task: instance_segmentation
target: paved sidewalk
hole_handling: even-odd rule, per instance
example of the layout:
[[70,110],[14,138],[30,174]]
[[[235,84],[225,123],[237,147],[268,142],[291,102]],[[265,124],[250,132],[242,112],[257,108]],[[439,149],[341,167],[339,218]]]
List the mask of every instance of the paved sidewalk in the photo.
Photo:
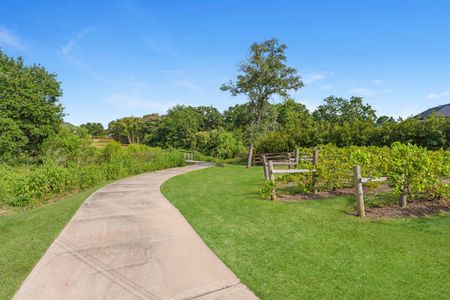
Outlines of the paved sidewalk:
[[176,208],[171,205],[160,192],[160,185],[166,180],[176,175],[206,167],[205,165],[198,164],[190,166],[165,170],[139,175],[116,182],[105,187],[92,194],[80,208],[38,263],[17,292],[14,299],[205,299],[257,299],[221,261],[210,250]]

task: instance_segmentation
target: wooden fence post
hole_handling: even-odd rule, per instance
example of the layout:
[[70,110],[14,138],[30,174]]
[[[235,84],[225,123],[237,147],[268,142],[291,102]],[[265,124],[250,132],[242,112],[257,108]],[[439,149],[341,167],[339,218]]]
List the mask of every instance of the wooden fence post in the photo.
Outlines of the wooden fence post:
[[289,164],[288,165],[288,169],[291,169],[292,168],[291,161],[291,153],[288,153],[287,155],[287,159]]
[[[275,175],[273,171],[274,171],[273,162],[274,161],[270,160],[268,162],[268,168],[270,181],[275,185],[275,179]],[[271,198],[272,200],[276,200],[276,190],[274,185],[272,192]]]
[[269,172],[267,158],[264,154],[262,157],[263,168],[265,180],[269,180],[270,179],[269,176]]
[[362,181],[361,173],[361,169],[359,165],[357,165],[353,167],[354,180],[355,184],[355,194],[357,207],[358,215],[362,218],[366,217],[365,216],[364,197]]
[[295,160],[297,166],[299,163],[300,158],[299,149],[295,149]]
[[316,166],[318,164],[319,160],[319,151],[316,146],[313,151],[313,165]]
[[316,171],[313,174],[312,182],[313,186],[313,193],[317,193],[317,167],[319,160],[319,152],[316,146],[313,150],[313,155],[312,162]]

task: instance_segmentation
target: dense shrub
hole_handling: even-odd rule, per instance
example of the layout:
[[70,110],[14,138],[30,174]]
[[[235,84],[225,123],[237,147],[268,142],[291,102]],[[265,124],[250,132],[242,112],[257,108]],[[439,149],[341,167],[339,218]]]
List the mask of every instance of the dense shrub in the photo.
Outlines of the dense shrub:
[[90,141],[89,141],[83,137],[83,132],[74,132],[67,128],[62,127],[59,133],[48,138],[43,144],[41,152],[42,154],[41,158],[46,163],[52,162],[64,166],[71,166],[90,163],[96,160],[96,149],[90,145]]
[[[362,177],[370,177],[374,178],[385,176],[389,178],[388,183],[397,195],[406,194],[412,199],[422,198],[435,199],[450,199],[450,185],[442,181],[441,179],[450,177],[450,151],[432,151],[424,148],[409,144],[394,143],[391,147],[360,147],[354,146],[341,148],[331,145],[326,145],[319,147],[320,158],[314,174],[308,173],[284,176],[282,180],[296,182],[301,191],[308,193],[314,190],[329,191],[354,186],[352,169],[354,165],[361,165]],[[302,162],[298,168],[313,168],[309,162]],[[311,149],[301,148],[301,153],[311,155]]]
[[[141,145],[135,145],[127,147],[122,147],[115,143],[107,145],[96,160],[92,160],[87,163],[67,164],[49,160],[43,164],[21,172],[18,168],[0,166],[0,206],[21,207],[35,206],[44,203],[53,198],[90,187],[103,182],[145,172],[184,165],[184,160],[182,154],[175,150],[164,150]],[[73,161],[69,159],[64,162]],[[75,157],[79,157],[78,153]]]
[[237,157],[245,153],[246,149],[242,141],[239,139],[231,132],[226,131],[222,129],[214,129],[210,131],[201,131],[196,133],[194,139],[193,148],[199,151],[204,154],[215,157],[223,159],[227,159]]

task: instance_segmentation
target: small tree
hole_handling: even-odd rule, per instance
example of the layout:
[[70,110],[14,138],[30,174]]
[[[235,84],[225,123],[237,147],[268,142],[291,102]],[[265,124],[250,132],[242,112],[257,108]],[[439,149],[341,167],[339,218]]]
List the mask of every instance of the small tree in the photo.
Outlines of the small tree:
[[388,171],[389,181],[395,192],[400,196],[399,203],[401,207],[407,207],[407,196],[416,196],[420,193],[426,190],[427,186],[433,185],[437,182],[437,178],[433,174],[432,165],[432,161],[429,156],[427,150],[424,148],[409,144],[402,144],[396,141],[392,146],[391,156]]
[[269,110],[269,100],[275,95],[285,98],[289,97],[289,91],[298,89],[302,87],[303,83],[297,73],[296,69],[289,67],[285,64],[287,58],[285,54],[286,45],[278,43],[277,39],[272,39],[259,43],[255,43],[250,46],[250,57],[239,66],[239,74],[235,82],[231,82],[221,85],[221,90],[228,91],[234,96],[241,94],[247,95],[248,101],[249,124],[247,126],[248,148],[248,156],[247,167],[251,166],[254,143],[266,130],[265,122],[267,114]]

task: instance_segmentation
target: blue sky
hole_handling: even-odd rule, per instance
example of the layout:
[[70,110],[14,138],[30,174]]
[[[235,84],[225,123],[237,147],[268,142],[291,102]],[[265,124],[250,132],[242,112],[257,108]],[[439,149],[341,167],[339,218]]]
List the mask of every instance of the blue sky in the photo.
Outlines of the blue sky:
[[58,75],[64,91],[61,101],[66,109],[66,120],[75,124],[96,121],[105,124],[114,119],[130,115],[137,116],[154,112],[163,113],[174,104],[211,105],[223,110],[234,104],[245,102],[245,97],[232,97],[218,89],[221,84],[235,77],[237,65],[248,55],[248,47],[253,42],[275,37],[287,45],[288,65],[296,67],[306,86],[292,96],[312,110],[327,96],[334,95],[342,97],[361,96],[381,114],[405,117],[419,112],[429,107],[450,102],[450,1],[425,0],[307,1],[237,1],[225,0],[133,1],[44,1],[0,0],[0,48],[10,56],[22,56],[26,63],[39,63]]

